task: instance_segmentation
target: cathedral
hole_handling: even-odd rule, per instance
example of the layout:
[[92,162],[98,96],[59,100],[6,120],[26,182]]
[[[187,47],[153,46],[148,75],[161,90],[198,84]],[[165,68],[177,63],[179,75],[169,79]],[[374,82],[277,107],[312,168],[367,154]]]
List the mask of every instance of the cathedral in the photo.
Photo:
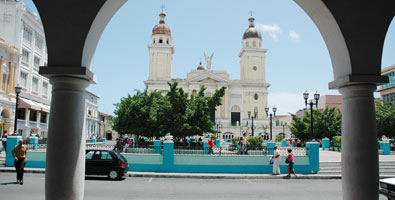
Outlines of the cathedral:
[[[172,78],[172,58],[174,51],[173,40],[169,26],[165,22],[165,18],[166,14],[162,11],[159,15],[160,17],[159,24],[155,25],[152,31],[151,42],[148,46],[149,54],[149,78],[144,82],[148,91],[164,91],[169,90],[168,82],[178,82],[179,87],[189,94],[197,94],[203,84],[207,88],[205,95],[210,96],[214,94],[215,90],[225,86],[227,89],[222,101],[222,105],[217,107],[212,113],[212,118],[220,132],[220,136],[223,140],[228,141],[234,137],[239,136],[245,133],[256,136],[261,135],[268,139],[269,125],[269,119],[266,115],[265,109],[268,101],[268,87],[271,85],[266,82],[265,74],[266,68],[266,55],[267,49],[262,48],[262,36],[260,31],[254,25],[255,18],[250,15],[248,27],[243,33],[241,50],[238,55],[240,58],[240,80],[231,80],[229,74],[225,71],[212,69],[211,60],[214,54],[208,55],[204,54],[206,62],[206,66],[200,65],[188,73],[185,79],[176,78]],[[273,140],[276,133],[282,132],[280,128],[273,125]],[[252,119],[254,124],[254,130],[252,130]]]

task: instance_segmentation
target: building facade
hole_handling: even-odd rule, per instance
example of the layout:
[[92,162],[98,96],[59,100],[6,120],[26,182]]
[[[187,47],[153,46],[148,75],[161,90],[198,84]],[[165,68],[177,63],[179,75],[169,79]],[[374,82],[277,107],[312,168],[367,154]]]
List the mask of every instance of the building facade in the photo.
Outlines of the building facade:
[[[262,48],[262,38],[261,33],[254,25],[254,17],[252,16],[248,19],[249,25],[243,34],[241,51],[238,55],[240,59],[240,80],[231,80],[229,75],[226,71],[214,70],[211,65],[213,54],[208,56],[204,54],[206,62],[206,67],[201,64],[196,68],[192,70],[187,74],[185,79],[178,78],[173,80],[171,73],[172,71],[172,57],[175,51],[172,42],[172,37],[170,28],[165,23],[165,18],[166,14],[163,11],[160,15],[159,24],[153,27],[151,38],[151,44],[147,45],[150,57],[149,66],[149,78],[144,82],[148,91],[169,91],[168,82],[178,82],[179,87],[189,94],[197,94],[202,86],[207,87],[205,95],[210,96],[214,94],[216,90],[224,86],[226,87],[226,91],[222,101],[222,105],[217,107],[211,118],[215,119],[215,123],[222,124],[221,134],[224,140],[228,140],[245,133],[252,135],[252,124],[248,112],[250,116],[257,112],[257,116],[254,119],[254,135],[265,135],[265,127],[270,123],[264,109],[268,106],[268,89],[270,85],[266,81],[266,55],[267,49]],[[282,128],[278,126],[273,128],[274,138],[276,134],[282,132]]]
[[384,76],[388,76],[389,80],[389,83],[384,84],[380,86],[379,90],[376,91],[380,92],[381,99],[385,101],[390,101],[395,103],[395,65],[391,65],[383,69],[381,74]]
[[6,43],[4,39],[0,38],[0,107],[1,111],[0,120],[0,135],[5,134],[3,132],[12,133],[14,121],[13,121],[15,114],[15,108],[16,96],[15,91],[17,66],[19,62],[20,57],[20,53],[19,53],[17,48],[10,46]]
[[114,140],[119,137],[118,133],[114,130],[112,128],[112,116],[108,114],[100,112],[99,112],[100,130],[99,136],[102,138],[106,138],[108,140]]
[[86,139],[90,139],[99,137],[100,121],[98,108],[98,104],[99,97],[92,93],[88,91],[86,91],[85,110],[85,122],[84,126],[85,128],[84,130]]
[[[0,11],[2,18],[0,21],[0,37],[4,39],[6,43],[18,50],[21,57],[16,64],[16,84],[22,88],[20,95],[17,116],[18,121],[17,132],[24,137],[35,135],[46,138],[48,127],[49,107],[51,98],[50,94],[51,86],[48,79],[38,74],[39,66],[45,66],[47,63],[47,51],[45,41],[45,36],[42,23],[38,16],[33,12],[27,8],[23,2],[18,2],[14,0],[2,0],[0,3]],[[12,122],[15,116],[11,116]]]

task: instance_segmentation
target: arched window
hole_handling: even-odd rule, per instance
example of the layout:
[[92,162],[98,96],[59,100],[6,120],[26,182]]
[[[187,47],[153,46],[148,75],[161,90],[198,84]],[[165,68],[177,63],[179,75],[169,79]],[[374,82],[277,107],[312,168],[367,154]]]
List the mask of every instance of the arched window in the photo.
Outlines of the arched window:
[[256,41],[253,41],[253,47],[256,47]]
[[246,42],[246,47],[249,47],[249,42]]
[[[254,99],[257,100],[258,100],[259,96],[256,92],[254,95]],[[257,111],[257,107],[255,107],[256,109]],[[254,108],[254,110],[255,110],[255,109]]]
[[153,43],[155,44],[155,39],[153,39]]
[[7,91],[9,80],[9,67],[7,65],[3,64],[3,75],[2,80],[3,78],[2,89],[3,91],[7,92],[6,89]]
[[169,44],[169,40],[166,40],[166,43]]
[[192,93],[193,96],[196,96],[197,95],[197,91],[195,90],[193,90]]
[[163,39],[161,38],[159,38],[159,43],[163,43]]

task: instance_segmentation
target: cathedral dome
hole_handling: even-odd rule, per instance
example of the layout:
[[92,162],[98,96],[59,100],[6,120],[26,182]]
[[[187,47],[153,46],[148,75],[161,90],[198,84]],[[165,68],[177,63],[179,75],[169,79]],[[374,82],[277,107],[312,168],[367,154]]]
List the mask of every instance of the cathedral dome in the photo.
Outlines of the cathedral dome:
[[256,27],[255,29],[254,22],[255,19],[252,15],[248,20],[250,23],[249,28],[244,32],[243,37],[243,41],[244,39],[253,38],[257,38],[262,39],[261,33]]
[[152,35],[161,34],[171,35],[171,32],[169,26],[165,24],[165,20],[164,19],[166,15],[164,12],[162,12],[159,14],[160,18],[159,24],[158,24],[154,27],[152,31]]

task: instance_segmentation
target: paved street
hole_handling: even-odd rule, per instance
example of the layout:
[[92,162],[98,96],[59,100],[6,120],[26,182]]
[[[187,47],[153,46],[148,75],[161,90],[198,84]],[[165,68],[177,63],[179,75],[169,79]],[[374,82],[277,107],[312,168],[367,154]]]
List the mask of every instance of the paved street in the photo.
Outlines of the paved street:
[[[154,200],[158,199],[165,200],[191,199],[234,200],[238,199],[249,200],[263,199],[270,200],[283,200],[287,199],[300,200],[304,199],[325,200],[341,199],[341,180],[325,180],[271,179],[195,179],[173,178],[151,178],[147,177],[139,178],[134,177],[119,181],[112,181],[102,178],[90,178],[85,181],[85,200],[106,200],[113,199],[122,200],[127,199]],[[0,178],[0,191],[1,199],[15,199],[44,200],[44,174],[25,174],[25,184],[21,186],[13,183],[15,177],[15,173],[1,173]],[[380,200],[385,200],[385,196],[380,196]]]

